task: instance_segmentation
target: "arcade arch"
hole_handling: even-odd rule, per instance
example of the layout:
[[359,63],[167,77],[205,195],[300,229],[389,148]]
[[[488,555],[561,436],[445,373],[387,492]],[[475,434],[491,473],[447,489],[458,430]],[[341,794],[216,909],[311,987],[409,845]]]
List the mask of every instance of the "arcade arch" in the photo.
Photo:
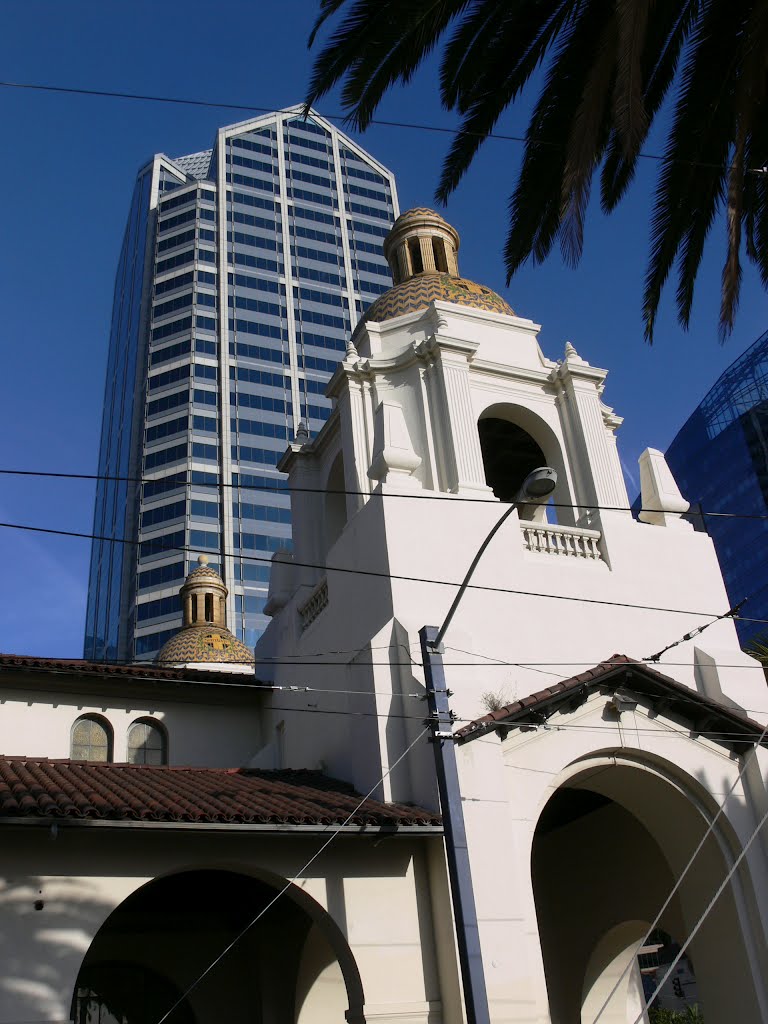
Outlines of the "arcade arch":
[[[601,1024],[632,1024],[645,1003],[638,964],[625,974],[625,966],[634,962],[641,942],[715,814],[712,799],[695,779],[680,779],[674,768],[642,763],[616,754],[592,758],[591,764],[578,767],[552,794],[538,818],[532,849],[532,879],[552,1024],[592,1024],[617,980],[623,980],[599,1019]],[[748,909],[755,896],[746,869],[739,871],[705,921],[688,950],[697,968],[698,990],[707,1024],[761,1019],[763,953],[755,940]],[[659,928],[682,939],[690,934],[734,859],[738,843],[727,821],[720,819],[661,919]]]
[[[96,935],[82,963],[73,994],[72,1019],[78,1023],[97,1019],[102,1024],[155,1024],[178,1002],[167,1024],[216,1024],[224,1018],[231,1024],[323,1024],[346,1019],[354,1024],[363,1021],[363,996],[359,973],[346,941],[329,915],[310,897],[294,886],[269,908],[269,904],[285,883],[281,878],[269,881],[232,871],[208,869],[187,871],[155,879],[136,891],[111,913]],[[242,932],[242,936],[190,992],[190,987]],[[247,928],[262,911],[264,916]]]

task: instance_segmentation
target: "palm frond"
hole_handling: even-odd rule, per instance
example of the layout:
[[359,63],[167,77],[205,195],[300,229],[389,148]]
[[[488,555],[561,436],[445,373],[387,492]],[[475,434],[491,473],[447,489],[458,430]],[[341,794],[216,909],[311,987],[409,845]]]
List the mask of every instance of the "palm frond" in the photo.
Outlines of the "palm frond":
[[316,58],[309,86],[306,108],[314,104],[343,78],[342,100],[350,123],[360,129],[367,128],[385,91],[397,81],[407,82],[422,60],[437,44],[443,32],[470,0],[354,0],[345,19]]
[[[687,51],[680,90],[657,189],[652,221],[651,250],[643,303],[647,341],[652,342],[656,317],[663,287],[677,254],[682,250],[680,281],[678,288],[678,316],[684,326],[692,297],[693,280],[700,261],[703,244],[722,200],[722,180],[729,147],[731,119],[730,95],[733,69],[738,59],[740,30],[744,25],[733,2],[727,9],[724,4],[711,4],[699,22]],[[712,75],[713,60],[720,64],[720,75]],[[709,164],[717,170],[714,178]]]
[[[477,53],[478,66],[475,70],[471,64],[463,69],[459,103],[465,115],[446,158],[436,193],[438,202],[445,202],[462,178],[479,148],[493,129],[499,117],[507,105],[521,89],[572,12],[577,0],[560,0],[553,15],[551,5],[547,7],[546,25],[540,27],[532,23],[528,27],[530,43],[524,47],[522,64],[510,64],[508,55],[512,46],[521,39],[522,26],[517,19],[509,19],[486,50],[484,59]],[[540,10],[541,4],[537,2],[533,5]],[[470,92],[476,97],[470,102]]]
[[617,51],[613,114],[615,136],[621,141],[624,153],[628,157],[637,152],[640,144],[647,134],[648,120],[644,105],[643,70],[642,56],[645,48],[646,36],[651,0],[616,0],[616,41]]
[[443,202],[457,186],[506,108],[518,98],[543,64],[547,71],[528,126],[522,164],[509,204],[510,224],[503,257],[510,277],[527,259],[544,260],[558,237],[565,260],[574,264],[582,253],[585,215],[593,179],[601,163],[601,204],[606,213],[616,208],[634,179],[643,146],[673,87],[678,92],[656,185],[643,304],[646,339],[652,341],[661,297],[673,267],[677,270],[676,298],[679,322],[688,326],[703,251],[719,211],[726,207],[727,250],[722,282],[721,334],[731,331],[741,289],[741,245],[768,289],[768,176],[751,173],[768,162],[768,104],[767,100],[768,0],[474,0],[320,0],[319,14],[310,38],[311,46],[332,15],[343,19],[314,61],[307,104],[313,103],[340,82],[347,121],[360,128],[367,127],[384,95],[396,82],[407,83],[436,46],[443,44],[439,75],[442,104],[462,117],[442,170],[436,197]]
[[320,13],[317,18],[310,33],[308,40],[308,48],[311,48],[319,31],[328,18],[332,16],[342,7],[346,0],[320,0]]
[[[498,116],[521,91],[568,19],[572,19],[580,6],[577,0],[522,0],[499,9],[499,0],[485,0],[478,5],[474,16],[469,15],[458,24],[445,49],[441,66],[441,97],[445,106],[466,113],[480,104],[495,104]],[[504,82],[504,93],[496,95],[491,91],[493,81]]]
[[563,185],[568,151],[556,141],[569,138],[590,74],[590,69],[606,25],[613,18],[609,5],[593,4],[582,9],[579,17],[566,24],[558,41],[540,99],[531,117],[522,166],[516,189],[510,201],[511,224],[505,248],[505,263],[508,280],[530,256],[538,263],[546,257],[560,232],[563,212]]
[[745,158],[748,141],[756,118],[764,106],[766,87],[766,47],[768,43],[768,10],[764,3],[756,2],[745,22],[740,44],[739,76],[734,103],[735,134],[733,152],[728,175],[727,212],[727,250],[722,279],[720,323],[721,341],[732,331],[739,299],[742,276],[740,256],[745,194]]
[[579,262],[583,248],[584,221],[589,200],[592,178],[610,133],[610,101],[616,66],[615,52],[619,30],[616,19],[610,16],[605,21],[593,61],[569,133],[561,192],[561,215],[560,246],[564,261],[574,267]]
[[[690,32],[700,5],[699,0],[683,0],[682,4],[656,3],[646,28],[646,43],[643,55],[644,78],[643,99],[648,126],[657,114],[675,77],[680,55]],[[624,196],[636,173],[638,154],[647,134],[647,130],[637,138],[633,149],[627,153],[627,137],[613,131],[608,147],[601,178],[601,202],[604,212],[611,212]]]
[[409,0],[409,15],[407,23],[400,25],[399,38],[386,37],[369,44],[364,59],[358,61],[347,76],[342,93],[342,99],[345,109],[353,109],[352,122],[359,128],[367,127],[386,91],[397,81],[407,83],[421,62],[436,45],[442,34],[468,0]]

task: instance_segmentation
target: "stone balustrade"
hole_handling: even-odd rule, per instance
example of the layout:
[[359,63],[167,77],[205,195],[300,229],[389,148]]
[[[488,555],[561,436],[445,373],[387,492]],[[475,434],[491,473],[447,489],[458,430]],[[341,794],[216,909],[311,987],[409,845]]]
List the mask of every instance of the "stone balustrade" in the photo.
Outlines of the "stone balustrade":
[[525,548],[533,552],[582,559],[599,561],[602,557],[599,545],[601,535],[600,531],[552,524],[521,521],[520,525]]
[[328,589],[327,580],[323,579],[314,589],[306,601],[298,608],[298,612],[301,623],[301,630],[304,631],[322,612],[328,606]]

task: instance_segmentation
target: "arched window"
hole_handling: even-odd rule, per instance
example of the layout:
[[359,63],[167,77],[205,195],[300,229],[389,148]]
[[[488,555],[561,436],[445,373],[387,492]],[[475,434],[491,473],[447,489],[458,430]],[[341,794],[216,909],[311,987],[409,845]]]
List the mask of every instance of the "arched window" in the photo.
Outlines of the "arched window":
[[99,716],[93,715],[85,715],[75,721],[71,734],[71,759],[99,762],[106,762],[112,760],[112,729],[108,722]]
[[127,741],[127,759],[129,763],[136,764],[163,765],[167,763],[167,737],[164,727],[157,721],[150,719],[139,719],[129,727]]

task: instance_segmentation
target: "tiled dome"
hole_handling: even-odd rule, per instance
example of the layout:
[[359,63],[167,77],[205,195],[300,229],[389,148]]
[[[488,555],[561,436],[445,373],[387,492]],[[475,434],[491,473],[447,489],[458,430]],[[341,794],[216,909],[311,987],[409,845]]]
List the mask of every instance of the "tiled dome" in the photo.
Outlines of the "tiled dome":
[[445,301],[501,314],[514,315],[514,311],[502,297],[488,288],[466,279],[454,277],[448,274],[429,274],[425,273],[407,279],[379,296],[365,313],[365,320],[382,322],[407,313],[425,309],[434,300]]
[[214,663],[254,665],[254,653],[225,627],[206,623],[184,627],[166,642],[155,659],[158,664]]
[[163,645],[155,659],[157,664],[172,665],[201,663],[254,665],[254,653],[234,635],[226,627],[226,599],[228,591],[220,575],[208,565],[207,555],[201,555],[198,560],[198,566],[190,572],[180,590],[183,618],[182,628]]
[[208,579],[217,581],[221,584],[221,578],[217,572],[204,563],[200,563],[198,567],[189,573],[186,580],[187,583],[200,580],[204,581]]
[[455,229],[438,213],[425,207],[415,207],[398,217],[383,243],[384,254],[392,271],[394,286],[375,300],[365,313],[364,320],[378,322],[386,321],[401,315],[426,309],[433,300],[444,301],[506,315],[514,315],[513,311],[503,298],[488,288],[459,276],[458,263],[459,236]]

